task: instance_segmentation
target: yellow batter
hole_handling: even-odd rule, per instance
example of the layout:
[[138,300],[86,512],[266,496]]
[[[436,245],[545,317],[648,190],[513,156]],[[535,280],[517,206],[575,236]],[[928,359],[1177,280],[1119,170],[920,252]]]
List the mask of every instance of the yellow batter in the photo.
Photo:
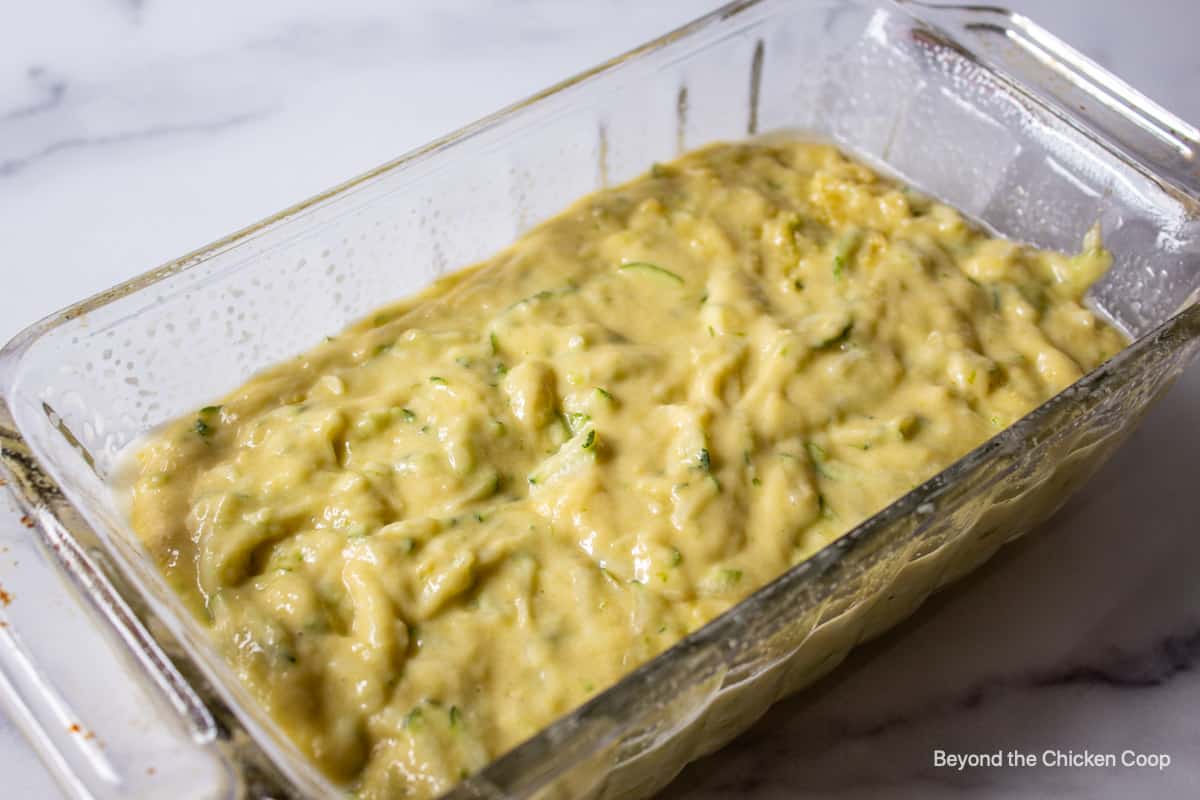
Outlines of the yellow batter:
[[209,627],[232,666],[288,734],[329,775],[367,799],[436,795],[695,629],[1000,430],[1115,353],[1125,340],[1079,303],[1083,293],[1110,263],[1096,233],[1073,258],[994,239],[968,225],[958,213],[882,178],[826,145],[779,142],[713,146],[579,202],[490,261],[439,282],[422,296],[389,308],[161,431],[137,453],[131,492],[133,525],[169,578]]

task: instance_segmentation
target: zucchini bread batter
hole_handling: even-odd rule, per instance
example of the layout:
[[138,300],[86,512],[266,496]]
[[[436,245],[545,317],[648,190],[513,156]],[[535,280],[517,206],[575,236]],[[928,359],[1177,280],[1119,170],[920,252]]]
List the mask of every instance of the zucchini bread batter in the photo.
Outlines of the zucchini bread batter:
[[1110,263],[1095,231],[1073,257],[988,237],[952,209],[914,193],[823,144],[777,141],[709,146],[628,184],[589,196],[483,264],[444,279],[420,296],[385,309],[301,356],[260,374],[225,399],[163,427],[137,451],[130,482],[132,525],[246,684],[298,746],[332,778],[366,799],[436,795],[604,688],[946,466],[1117,352],[1126,342],[1079,301]]

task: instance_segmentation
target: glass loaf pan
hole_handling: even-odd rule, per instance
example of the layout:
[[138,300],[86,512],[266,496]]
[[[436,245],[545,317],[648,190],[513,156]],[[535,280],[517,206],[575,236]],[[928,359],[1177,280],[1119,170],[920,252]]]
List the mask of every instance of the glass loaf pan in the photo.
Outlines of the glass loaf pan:
[[[734,3],[684,28],[195,253],[61,312],[28,329],[0,352],[0,441],[5,475],[50,556],[128,658],[127,671],[153,701],[161,719],[139,735],[107,740],[101,755],[55,727],[66,709],[104,703],[87,680],[55,679],[36,660],[48,630],[29,624],[0,641],[0,694],[19,705],[50,766],[76,797],[228,797],[269,794],[328,795],[336,791],[285,740],[240,685],[161,578],[125,525],[107,486],[119,449],[151,427],[222,394],[262,367],[309,347],[384,301],[414,293],[444,271],[474,263],[581,196],[704,143],[794,130],[829,140],[957,207],[1004,236],[1071,251],[1098,220],[1116,262],[1093,292],[1092,304],[1136,338],[1131,347],[1014,425],[693,635],[473,776],[449,794],[456,798],[645,796],[667,782],[687,761],[719,746],[754,721],[774,700],[831,670],[854,645],[907,617],[935,588],[964,574],[1052,512],[1097,468],[1200,348],[1200,178],[1195,161],[1200,134],[1030,22],[997,9],[934,7],[915,3],[761,0]],[[58,584],[38,587],[45,599],[65,590]],[[152,777],[144,765],[151,747],[158,767]]]

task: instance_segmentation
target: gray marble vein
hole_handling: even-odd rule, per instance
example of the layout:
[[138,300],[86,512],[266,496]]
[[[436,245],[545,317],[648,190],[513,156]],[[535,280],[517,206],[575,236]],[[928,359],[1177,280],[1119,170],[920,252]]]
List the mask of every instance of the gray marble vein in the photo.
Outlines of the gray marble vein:
[[34,152],[0,161],[0,178],[6,177],[28,168],[45,159],[67,151],[128,144],[180,135],[210,134],[255,121],[270,112],[263,111],[241,113],[208,121],[180,124],[161,124],[133,130],[122,130],[90,136],[71,136],[50,141]]
[[27,71],[31,83],[33,83],[39,96],[34,101],[0,111],[0,124],[48,112],[60,106],[66,94],[66,83],[61,80],[49,77],[43,68],[36,66],[30,66]]

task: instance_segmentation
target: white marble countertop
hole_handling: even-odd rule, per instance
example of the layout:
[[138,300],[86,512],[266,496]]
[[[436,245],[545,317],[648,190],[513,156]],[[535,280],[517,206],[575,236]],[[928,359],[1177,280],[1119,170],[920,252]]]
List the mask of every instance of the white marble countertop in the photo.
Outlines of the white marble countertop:
[[[41,316],[245,225],[704,12],[718,3],[619,0],[585,3],[466,0],[396,4],[369,0],[194,4],[178,0],[110,0],[95,4],[23,3],[0,31],[0,343]],[[838,797],[1193,796],[1200,794],[1200,674],[1200,528],[1194,462],[1200,451],[1200,364],[1153,411],[1111,464],[1041,533],[1008,548],[980,573],[932,600],[901,630],[863,649],[821,685],[779,705],[756,728],[718,754],[689,767],[666,794],[670,797]],[[1194,45],[1200,6],[1190,0],[1079,3],[1025,0],[1011,3],[1192,123],[1200,123],[1200,53]],[[1003,750],[1162,753],[1172,757],[1167,768],[1044,767],[957,770],[933,766],[935,749],[959,753]],[[54,797],[58,791],[10,723],[0,717],[0,767],[6,797]],[[40,566],[8,497],[0,492],[0,587],[26,580]]]

